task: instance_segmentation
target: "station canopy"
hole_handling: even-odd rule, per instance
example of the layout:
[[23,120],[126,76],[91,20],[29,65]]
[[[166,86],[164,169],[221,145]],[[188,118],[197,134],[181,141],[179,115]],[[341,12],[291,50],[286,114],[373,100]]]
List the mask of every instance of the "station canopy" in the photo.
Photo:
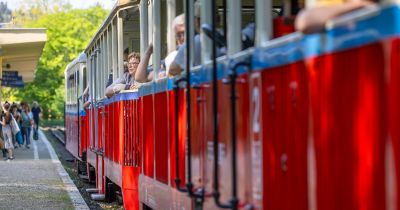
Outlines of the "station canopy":
[[22,76],[23,82],[32,82],[34,79],[37,66],[39,59],[41,56],[46,40],[47,40],[46,29],[40,28],[0,28],[0,64],[1,62],[0,70],[5,71],[17,71],[18,75]]

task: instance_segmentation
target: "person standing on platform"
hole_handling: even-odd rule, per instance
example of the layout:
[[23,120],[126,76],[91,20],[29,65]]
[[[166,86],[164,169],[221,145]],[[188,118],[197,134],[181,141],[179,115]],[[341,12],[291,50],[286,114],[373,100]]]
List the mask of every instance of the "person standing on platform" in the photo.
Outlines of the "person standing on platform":
[[22,132],[25,143],[26,148],[29,149],[30,141],[31,126],[33,125],[33,116],[29,106],[27,103],[24,103],[23,108],[23,110],[21,114],[22,118],[22,128],[23,132]]
[[[15,138],[16,142],[14,142],[14,148],[22,147],[23,142],[22,133],[21,123],[22,121],[21,114],[18,110],[18,108],[17,104],[13,104],[11,107],[11,113],[15,120],[17,124],[20,131],[15,134]],[[18,145],[16,144],[17,142],[18,144]]]
[[[2,122],[4,120],[6,113],[8,113],[10,108],[10,104],[7,100],[2,107],[3,109],[0,116],[0,122]],[[8,159],[7,154],[8,153],[7,149],[3,148],[2,147],[3,159],[6,160]],[[0,123],[2,134],[2,136],[5,144],[6,139],[5,141],[5,136],[3,132],[3,128],[2,124]]]
[[40,107],[39,106],[38,102],[34,101],[33,103],[33,107],[31,113],[32,111],[33,117],[33,118],[35,125],[35,132],[38,132],[40,115],[41,111]]
[[13,152],[14,147],[13,142],[13,135],[11,125],[12,120],[12,116],[10,112],[6,112],[4,117],[2,121],[0,121],[0,122],[2,125],[3,134],[4,140],[4,147],[7,151],[8,157],[7,156],[7,161],[12,160],[14,159]]

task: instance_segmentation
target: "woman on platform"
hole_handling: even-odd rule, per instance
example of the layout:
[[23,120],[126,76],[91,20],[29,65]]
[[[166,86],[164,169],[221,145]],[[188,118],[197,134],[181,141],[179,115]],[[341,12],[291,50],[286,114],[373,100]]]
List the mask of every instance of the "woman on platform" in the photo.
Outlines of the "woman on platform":
[[7,161],[12,160],[14,159],[13,152],[14,147],[13,142],[13,135],[11,126],[12,116],[10,112],[6,112],[6,113],[2,121],[0,121],[0,122],[2,125],[3,134],[4,138],[4,147],[7,151],[8,157],[7,156]]
[[22,120],[22,125],[21,123],[23,138],[24,139],[26,148],[29,149],[30,141],[31,126],[33,125],[33,116],[29,106],[27,103],[24,103],[23,108],[23,110],[21,114]]

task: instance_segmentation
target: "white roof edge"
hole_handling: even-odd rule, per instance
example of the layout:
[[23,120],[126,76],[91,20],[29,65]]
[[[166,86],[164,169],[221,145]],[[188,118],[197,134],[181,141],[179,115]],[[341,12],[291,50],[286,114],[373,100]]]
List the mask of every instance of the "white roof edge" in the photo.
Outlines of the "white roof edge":
[[45,28],[0,28],[0,32],[3,33],[5,32],[6,34],[7,32],[12,33],[18,32],[25,33],[32,33],[36,32],[40,33],[45,32],[48,30]]
[[0,29],[0,46],[3,45],[24,44],[24,43],[45,42],[47,41],[47,29],[43,28],[10,28],[12,29],[6,28],[8,29]]

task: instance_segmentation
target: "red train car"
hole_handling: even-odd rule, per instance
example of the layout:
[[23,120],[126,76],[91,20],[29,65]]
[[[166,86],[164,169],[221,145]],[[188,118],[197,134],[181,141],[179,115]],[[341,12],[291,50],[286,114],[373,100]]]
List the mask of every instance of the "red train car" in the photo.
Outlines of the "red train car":
[[86,145],[87,139],[86,134],[88,130],[86,124],[87,124],[86,115],[85,111],[79,111],[83,109],[83,104],[80,96],[84,90],[84,87],[86,87],[86,54],[81,53],[78,57],[67,66],[65,72],[66,89],[65,110],[65,116],[66,134],[65,145],[68,151],[77,159],[81,161],[85,159]]
[[[237,11],[246,25],[256,16],[256,46],[243,50],[235,35],[227,36],[227,56],[212,58],[211,42],[202,41],[202,65],[194,67],[177,77],[162,78],[158,65],[153,66],[156,77],[153,81],[139,85],[133,90],[124,91],[109,98],[105,98],[105,89],[110,79],[114,80],[123,74],[124,67],[122,53],[125,49],[143,53],[151,39],[154,45],[153,63],[160,63],[160,58],[176,46],[166,44],[171,35],[167,22],[182,10],[183,4],[178,1],[172,6],[165,1],[153,2],[119,1],[86,49],[88,71],[87,76],[90,106],[80,113],[80,120],[67,114],[67,149],[87,164],[89,178],[96,182],[94,198],[115,199],[118,194],[122,196],[125,209],[364,209],[400,209],[399,175],[400,171],[399,146],[399,90],[398,71],[400,6],[392,4],[362,9],[332,21],[323,33],[310,35],[292,33],[291,18],[278,17],[274,19],[263,13],[268,6],[267,1],[259,0],[256,8],[253,1],[233,1],[228,4],[228,30],[229,34],[241,34],[241,27],[229,23],[236,20],[229,11]],[[202,18],[211,16],[213,9],[206,9],[212,5],[202,2],[201,9]],[[78,113],[67,97],[68,110]],[[66,75],[67,87],[74,89],[73,83]],[[269,34],[282,37],[268,41]],[[186,31],[194,31],[193,25],[187,24]],[[184,12],[190,14],[191,2]],[[73,90],[66,93],[74,94]]]

